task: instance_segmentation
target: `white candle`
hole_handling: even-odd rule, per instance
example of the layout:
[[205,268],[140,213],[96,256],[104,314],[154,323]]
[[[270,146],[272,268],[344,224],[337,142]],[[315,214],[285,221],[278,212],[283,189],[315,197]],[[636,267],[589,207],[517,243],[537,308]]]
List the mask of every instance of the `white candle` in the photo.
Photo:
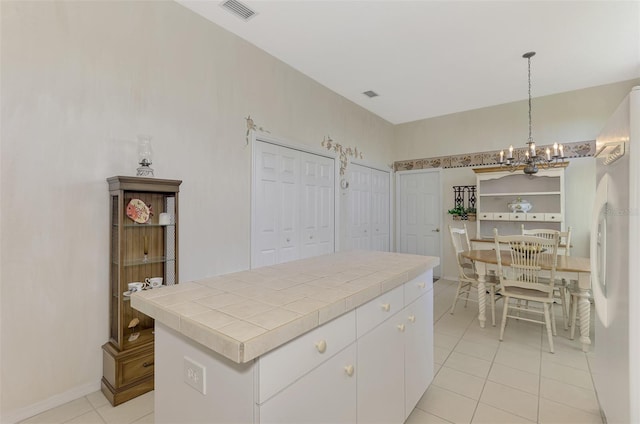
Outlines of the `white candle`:
[[546,153],[547,161],[550,161],[551,159],[550,148],[547,147],[546,149]]
[[527,150],[525,154],[527,160],[528,158],[529,160],[529,151]]
[[559,147],[559,151],[560,157],[562,157],[563,159],[564,155],[563,150],[563,145],[561,144],[557,147]]
[[554,156],[558,156],[558,143],[554,143],[553,147],[554,151]]
[[501,163],[504,162],[504,152],[505,151],[501,150],[499,156],[500,154],[500,158],[499,162]]
[[534,144],[533,142],[530,146],[531,152],[531,156],[534,157],[536,156],[535,142]]
[[509,150],[509,154],[508,159],[512,159],[513,157],[513,147],[514,146],[510,145]]

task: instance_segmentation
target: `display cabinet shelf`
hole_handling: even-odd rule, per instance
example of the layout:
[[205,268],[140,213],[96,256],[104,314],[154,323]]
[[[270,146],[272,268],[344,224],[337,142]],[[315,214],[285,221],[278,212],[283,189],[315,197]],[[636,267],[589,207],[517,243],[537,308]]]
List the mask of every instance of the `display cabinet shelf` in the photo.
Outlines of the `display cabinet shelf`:
[[[516,195],[521,197],[525,196],[530,196],[553,195],[559,195],[562,193],[559,191],[551,191],[547,192],[521,192]],[[508,193],[484,193],[478,195],[481,197],[501,196],[510,197],[514,197],[515,193],[510,192]]]
[[[144,282],[146,278],[161,277],[164,285],[178,284],[178,194],[181,181],[149,178],[116,176],[108,179],[111,215],[110,272],[109,320],[110,338],[103,346],[103,376],[101,384],[103,393],[114,406],[154,389],[154,319],[131,307],[130,296],[125,295],[131,282]],[[161,224],[159,218],[161,214],[168,214],[171,224]]]
[[[493,229],[497,227],[499,234],[520,234],[522,224],[527,228],[542,228],[564,230],[565,225],[564,220],[564,177],[565,167],[540,170],[537,174],[530,176],[518,171],[512,173],[500,168],[494,168],[490,170],[483,168],[473,169],[476,173],[477,197],[477,238],[493,238]],[[509,203],[519,199],[530,201],[532,209],[525,212],[515,212],[508,207]]]

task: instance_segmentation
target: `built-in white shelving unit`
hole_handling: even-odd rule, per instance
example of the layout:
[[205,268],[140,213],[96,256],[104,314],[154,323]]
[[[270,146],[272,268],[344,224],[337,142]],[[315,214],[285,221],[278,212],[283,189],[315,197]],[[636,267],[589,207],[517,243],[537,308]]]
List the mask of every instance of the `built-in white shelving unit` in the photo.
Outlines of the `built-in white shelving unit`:
[[[561,167],[541,170],[536,175],[525,175],[522,170],[510,172],[502,168],[475,168],[477,184],[477,238],[493,238],[493,229],[497,227],[500,234],[519,234],[522,223],[527,228],[543,228],[563,230],[565,226],[564,217],[565,210],[564,181],[565,166]],[[507,205],[518,199],[526,200],[533,205],[528,212],[513,212]]]

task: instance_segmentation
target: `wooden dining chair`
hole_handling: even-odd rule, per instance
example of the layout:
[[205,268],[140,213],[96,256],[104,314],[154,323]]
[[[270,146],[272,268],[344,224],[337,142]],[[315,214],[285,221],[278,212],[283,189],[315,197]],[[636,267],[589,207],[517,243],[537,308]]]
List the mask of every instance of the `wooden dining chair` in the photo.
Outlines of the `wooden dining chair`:
[[[566,231],[562,231],[546,229],[525,229],[522,223],[521,230],[521,234],[547,238],[552,238],[557,232],[558,238],[558,255],[569,256],[571,248],[571,227],[568,227]],[[556,281],[554,295],[557,303],[561,304],[563,316],[563,326],[566,331],[570,326],[573,325],[570,319],[571,309],[570,282],[563,279]]]
[[[545,325],[549,342],[550,352],[554,353],[553,338],[555,331],[555,318],[552,306],[554,302],[554,289],[557,261],[558,237],[557,233],[549,238],[522,235],[504,236],[499,235],[497,229],[494,229],[498,270],[497,271],[504,303],[500,334],[500,340],[503,340],[504,332],[508,318],[528,321]],[[511,262],[508,266],[503,266],[500,249],[500,242],[508,246]],[[510,299],[522,300],[528,303],[538,303],[542,304],[542,310],[518,303],[511,304]],[[542,272],[541,262],[545,264],[549,269],[548,279]],[[544,320],[531,318],[531,315],[544,315]],[[514,310],[516,314],[509,313]]]
[[[450,312],[453,316],[455,310],[456,304],[461,297],[465,296],[465,308],[467,305],[468,301],[478,302],[478,297],[469,299],[472,290],[477,293],[478,281],[478,276],[473,262],[461,256],[461,252],[471,250],[471,246],[466,225],[467,224],[463,224],[463,228],[456,228],[449,225],[449,230],[458,268],[458,278],[459,282]],[[500,298],[499,294],[498,281],[495,275],[487,275],[485,283],[486,288],[489,295],[489,302],[492,315],[492,325],[496,326],[495,313],[495,301]]]

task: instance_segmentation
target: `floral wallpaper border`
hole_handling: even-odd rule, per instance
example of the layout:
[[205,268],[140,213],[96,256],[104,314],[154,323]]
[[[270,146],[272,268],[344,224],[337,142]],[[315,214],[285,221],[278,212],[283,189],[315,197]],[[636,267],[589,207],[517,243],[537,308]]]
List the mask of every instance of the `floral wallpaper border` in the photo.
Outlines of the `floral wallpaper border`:
[[[444,169],[449,168],[472,167],[490,165],[499,165],[498,161],[500,150],[494,151],[480,152],[465,154],[427,158],[398,161],[394,162],[394,171],[401,171],[419,169],[442,168]],[[595,140],[581,142],[563,143],[565,155],[569,158],[589,157],[595,155]],[[525,155],[526,147],[514,149],[514,156]],[[541,148],[539,154],[544,154]]]

